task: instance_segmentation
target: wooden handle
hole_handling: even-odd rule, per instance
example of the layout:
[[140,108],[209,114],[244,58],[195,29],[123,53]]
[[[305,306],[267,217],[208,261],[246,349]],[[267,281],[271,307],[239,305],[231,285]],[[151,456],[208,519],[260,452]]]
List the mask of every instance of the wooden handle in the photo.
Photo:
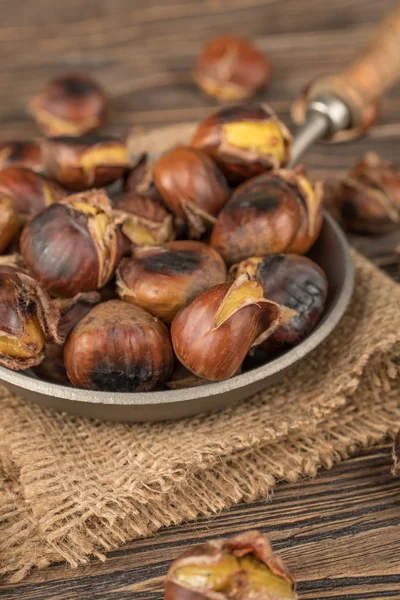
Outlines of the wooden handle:
[[390,12],[382,22],[374,39],[346,69],[338,75],[321,78],[313,84],[310,94],[311,98],[324,93],[333,93],[342,99],[350,109],[352,117],[352,125],[358,126],[363,120],[366,109],[384,93],[400,76],[400,3],[396,2],[394,9]]

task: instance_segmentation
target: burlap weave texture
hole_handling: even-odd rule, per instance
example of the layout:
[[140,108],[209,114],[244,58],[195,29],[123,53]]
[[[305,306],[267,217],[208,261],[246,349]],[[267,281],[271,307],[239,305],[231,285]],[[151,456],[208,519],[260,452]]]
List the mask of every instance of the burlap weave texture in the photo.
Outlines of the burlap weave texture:
[[[400,287],[359,255],[355,255],[356,269],[356,290],[350,306],[343,320],[328,340],[288,374],[286,378],[247,401],[223,411],[175,422],[131,425],[95,422],[41,408],[11,395],[5,389],[1,393],[0,491],[0,574],[17,579],[24,577],[32,567],[43,567],[54,561],[64,560],[74,566],[84,563],[91,554],[102,558],[105,552],[135,537],[149,535],[161,527],[212,514],[242,500],[248,501],[269,495],[278,480],[293,481],[302,476],[314,476],[320,467],[329,467],[359,450],[380,442],[400,426]],[[150,150],[157,150],[153,141]]]

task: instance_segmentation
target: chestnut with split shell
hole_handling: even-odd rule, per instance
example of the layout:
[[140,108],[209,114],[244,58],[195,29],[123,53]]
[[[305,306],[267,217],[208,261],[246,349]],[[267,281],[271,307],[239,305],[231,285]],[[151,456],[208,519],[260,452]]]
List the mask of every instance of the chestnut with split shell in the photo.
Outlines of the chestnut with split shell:
[[224,261],[216,251],[201,242],[191,241],[174,241],[159,247],[145,247],[134,250],[131,258],[125,258],[121,263],[117,271],[117,282],[118,292],[121,298],[144,308],[169,324],[181,308],[189,303],[207,289],[226,281],[227,273]]
[[108,198],[103,190],[94,190],[70,196],[59,203],[53,204],[36,216],[25,228],[21,237],[21,252],[29,271],[43,287],[56,297],[72,297],[79,293],[93,291],[103,287],[111,278],[123,255],[123,236],[121,232],[121,218],[114,215]]
[[164,586],[164,600],[296,600],[295,580],[281,559],[274,554],[267,538],[257,531],[248,531],[227,540],[221,539],[212,540],[189,548],[174,561],[168,571]]
[[194,75],[195,80],[199,86],[205,93],[222,101],[236,101],[243,100],[253,95],[268,83],[271,75],[271,67],[268,59],[249,41],[236,35],[229,35],[216,38],[210,41],[205,45],[197,59]]
[[209,157],[199,150],[189,147],[181,146],[171,150],[163,155],[154,165],[154,180],[158,190],[168,208],[178,217],[188,224],[190,237],[198,238],[208,229],[214,225],[216,217],[226,203],[230,195],[230,190],[223,175],[219,169]]
[[39,143],[34,141],[20,141],[15,140],[11,141],[0,143],[0,169],[5,167],[12,166],[22,167],[39,173],[43,171],[43,166],[41,158],[41,147]]
[[0,193],[0,254],[4,252],[10,245],[17,235],[20,229],[20,223],[15,208],[13,200],[9,197]]
[[65,74],[57,77],[49,81],[40,94],[29,103],[29,110],[45,134],[49,136],[62,135],[79,136],[96,129],[103,125],[107,120],[109,111],[109,101],[104,91],[94,80],[87,76],[76,74]]
[[325,274],[319,266],[307,257],[291,254],[286,255],[278,254],[263,258],[255,257],[246,260],[231,268],[230,274],[239,278],[244,272],[253,277],[262,285],[264,296],[277,303],[295,311],[294,315],[289,321],[278,328],[271,336],[258,346],[262,350],[276,351],[286,349],[299,343],[313,330],[320,318],[324,309],[328,290],[328,282]]
[[214,381],[224,380],[237,374],[245,357],[252,346],[260,344],[294,313],[263,297],[263,290],[261,285],[245,273],[235,281],[218,285],[206,291],[179,312],[172,322],[171,333],[175,353],[180,362],[198,377]]
[[0,365],[16,370],[24,370],[40,363],[44,358],[46,341],[63,342],[57,331],[59,317],[59,312],[55,304],[50,298],[32,278],[21,272],[14,271],[7,267],[3,270],[0,266]]
[[211,246],[219,251],[229,265],[253,256],[262,256],[279,253],[305,254],[317,239],[321,229],[323,220],[322,213],[323,186],[321,182],[311,183],[304,174],[300,167],[294,171],[281,171],[263,174],[244,183],[236,189],[231,198],[220,214],[211,236]]
[[127,192],[114,203],[116,210],[122,211],[126,216],[122,228],[122,232],[135,247],[140,246],[145,246],[160,245],[173,240],[175,236],[173,220],[173,216],[162,206],[160,202],[150,197],[140,196],[133,192]]
[[109,136],[100,136],[96,134],[88,134],[78,138],[65,136],[48,138],[42,142],[42,158],[46,170],[46,174],[55,180],[61,185],[71,191],[80,191],[96,187],[104,187],[123,177],[131,163],[125,141]]
[[174,359],[168,330],[165,325],[140,307],[118,300],[112,300],[96,306],[84,317],[70,333],[64,349],[64,360],[68,376],[73,385],[87,389],[127,392],[138,392],[151,390],[163,383],[171,375]]
[[200,123],[193,137],[192,145],[206,153],[217,163],[232,183],[238,183],[267,171],[285,166],[289,160],[292,137],[285,125],[280,121],[274,111],[267,104],[245,104],[231,107],[224,107]]

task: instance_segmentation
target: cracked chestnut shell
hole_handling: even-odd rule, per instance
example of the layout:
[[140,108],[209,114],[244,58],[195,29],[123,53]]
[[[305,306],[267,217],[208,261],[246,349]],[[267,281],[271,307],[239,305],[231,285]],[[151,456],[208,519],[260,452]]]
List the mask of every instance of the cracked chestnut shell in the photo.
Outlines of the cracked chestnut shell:
[[125,141],[109,136],[100,136],[96,134],[88,134],[79,138],[66,136],[49,138],[42,142],[42,158],[47,174],[61,185],[71,191],[80,191],[96,187],[103,187],[121,178],[131,165]]
[[267,84],[271,75],[271,66],[268,60],[251,42],[238,36],[229,35],[216,38],[208,42],[202,50],[197,60],[194,75],[195,80],[201,89],[208,95],[223,101],[239,101],[250,97]]
[[236,106],[223,108],[201,122],[192,140],[192,145],[206,153],[217,163],[232,183],[238,183],[267,171],[285,166],[289,159],[292,137],[285,125],[280,121],[274,111],[267,104],[244,104]]
[[14,253],[16,254],[11,254],[0,256],[0,272],[21,272],[27,274],[26,267],[20,254]]
[[171,327],[172,341],[176,356],[183,365],[198,377],[214,381],[224,380],[238,373],[244,359],[251,347],[259,344],[270,335],[281,323],[285,322],[287,315],[284,309],[275,303],[264,298],[262,286],[244,274],[235,281],[222,284],[207,290],[180,311],[173,320]]
[[117,282],[118,292],[121,298],[144,308],[154,315],[170,323],[180,309],[209,288],[226,281],[227,273],[224,261],[216,251],[201,242],[189,241],[174,241],[159,247],[145,247],[134,250],[131,258],[127,258],[122,261],[117,271]]
[[72,74],[66,74],[50,80],[39,95],[30,102],[29,109],[37,122],[46,135],[51,136],[62,135],[79,136],[96,129],[103,125],[108,120],[109,102],[104,90],[92,79],[84,75]]
[[32,141],[19,141],[15,140],[2,143],[0,143],[0,169],[10,166],[15,166],[29,169],[36,172],[40,172],[43,170],[43,166],[41,158],[41,147],[39,143]]
[[4,195],[0,193],[0,254],[8,248],[17,235],[20,229],[20,223],[15,208],[13,200],[8,196]]
[[11,166],[0,170],[0,193],[4,194],[12,198],[19,219],[24,223],[39,213],[48,206],[65,198],[66,194],[57,184],[40,175],[22,167]]
[[340,184],[329,201],[330,209],[339,219],[347,230],[360,233],[367,233],[378,234],[388,232],[400,226],[400,173],[392,164],[379,158],[377,154],[369,151],[349,172],[347,176]]
[[40,363],[45,355],[45,341],[63,342],[57,331],[59,316],[59,311],[50,298],[32,278],[21,272],[17,272],[7,268],[0,268],[0,365],[15,370],[24,370]]
[[326,275],[317,264],[307,257],[291,254],[278,254],[263,258],[253,257],[233,266],[230,273],[237,277],[244,273],[254,277],[263,287],[264,297],[293,310],[296,314],[286,323],[280,327],[258,347],[264,350],[282,350],[298,344],[312,331],[318,322],[323,312],[327,298],[328,286]]
[[[58,299],[54,300],[55,305],[59,308],[61,317],[58,324],[57,331],[60,338],[66,340],[70,332],[85,315],[92,309],[94,305],[100,303],[100,294],[97,292],[90,292],[76,295],[73,299],[62,300]],[[45,343],[45,357],[39,365],[32,369],[42,379],[63,385],[69,384],[69,380],[66,371],[63,358],[64,350],[64,344],[59,344],[52,342]]]
[[299,167],[296,171],[282,171],[263,174],[244,183],[236,189],[231,198],[220,214],[212,233],[210,243],[223,257],[229,265],[253,256],[262,256],[280,253],[305,254],[317,239],[321,229],[323,220],[322,213],[323,184],[319,181],[312,185]]
[[215,218],[229,199],[230,190],[222,173],[209,156],[199,150],[189,147],[181,146],[171,150],[163,155],[154,165],[154,180],[158,190],[168,208],[178,217],[188,224],[190,237],[199,238],[204,232],[215,224]]
[[112,300],[96,306],[85,316],[71,332],[65,345],[64,358],[68,376],[72,384],[81,388],[122,392],[140,392],[152,390],[169,378],[173,368],[174,359],[168,330],[165,325],[140,307],[118,300]]
[[173,217],[157,200],[147,197],[138,195],[134,192],[127,192],[115,202],[115,208],[126,215],[122,228],[123,233],[135,247],[139,246],[160,245],[165,243],[174,239],[175,233],[173,221]]
[[162,202],[161,196],[155,184],[153,174],[153,164],[148,154],[144,153],[139,156],[136,162],[125,175],[123,183],[123,191],[143,197]]
[[172,564],[168,571],[164,586],[164,600],[296,600],[295,580],[281,559],[274,554],[267,538],[257,531],[248,531],[226,540],[222,539],[211,540],[203,544],[196,545],[183,552]]
[[109,199],[103,190],[93,190],[70,196],[61,202],[51,205],[34,218],[25,228],[21,237],[21,251],[25,262],[30,272],[42,286],[55,296],[72,297],[79,293],[93,291],[102,287],[110,280],[123,254],[123,236],[120,229],[121,218],[114,216]]

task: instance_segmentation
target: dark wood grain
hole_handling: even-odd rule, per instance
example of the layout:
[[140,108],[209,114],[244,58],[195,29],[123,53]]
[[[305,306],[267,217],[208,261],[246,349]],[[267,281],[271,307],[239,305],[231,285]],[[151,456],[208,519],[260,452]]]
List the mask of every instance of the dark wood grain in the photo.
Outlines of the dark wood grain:
[[[253,38],[262,51],[269,55],[274,67],[273,83],[262,98],[270,102],[288,124],[291,101],[313,77],[341,69],[370,35],[378,19],[393,5],[393,0],[284,0],[68,0],[46,0],[23,3],[0,0],[0,139],[39,135],[24,107],[49,77],[64,71],[88,72],[100,80],[112,95],[114,110],[108,130],[124,136],[132,126],[140,130],[151,126],[203,118],[217,105],[200,94],[190,79],[193,62],[202,44],[213,35],[231,31]],[[37,572],[18,585],[0,585],[1,599],[46,600],[97,600],[114,599],[161,600],[162,580],[170,561],[189,544],[255,527],[265,530],[298,579],[301,598],[312,600],[386,600],[400,598],[400,481],[391,477],[389,445],[347,462],[313,480],[278,486],[273,500],[239,506],[209,520],[166,530],[147,540],[139,540],[109,555],[107,563],[94,562],[75,571],[61,565]],[[344,172],[364,151],[375,148],[382,156],[400,164],[400,86],[396,86],[382,102],[381,118],[369,136],[348,145],[319,145],[310,152],[305,163],[315,175],[332,177]],[[396,277],[398,273],[398,259],[394,250],[400,243],[400,231],[385,237],[352,237],[353,244]]]

